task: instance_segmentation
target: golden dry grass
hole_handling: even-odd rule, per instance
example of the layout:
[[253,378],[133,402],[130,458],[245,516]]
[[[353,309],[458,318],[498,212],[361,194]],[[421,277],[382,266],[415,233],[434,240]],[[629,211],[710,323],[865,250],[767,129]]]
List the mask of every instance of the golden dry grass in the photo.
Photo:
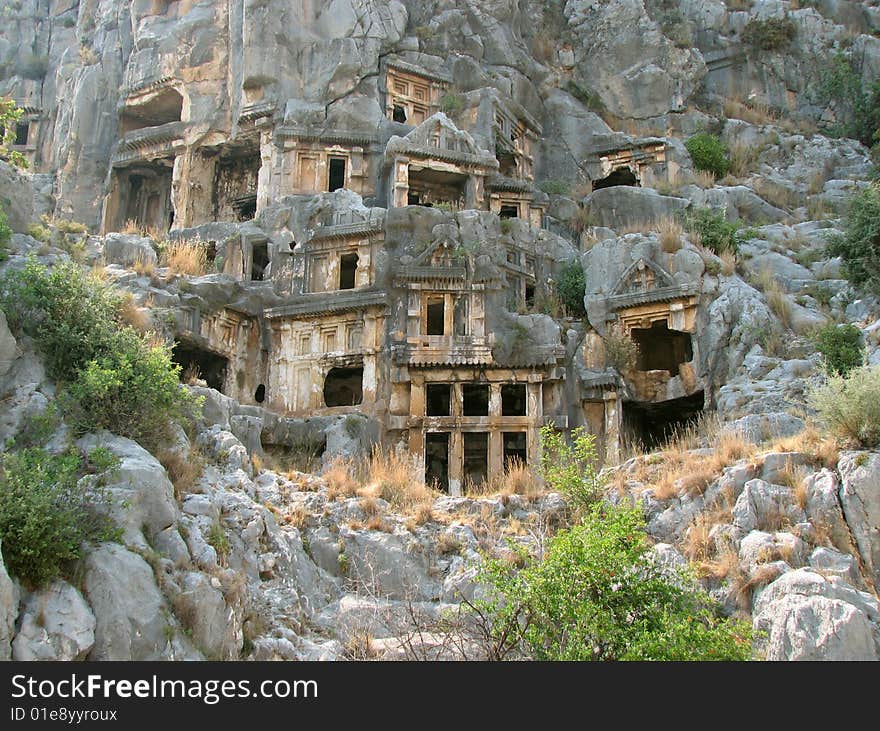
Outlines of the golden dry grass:
[[481,485],[471,485],[466,493],[470,496],[485,495],[508,495],[517,494],[532,498],[541,495],[543,491],[541,481],[530,467],[520,460],[509,460],[502,475],[494,475],[486,482]]
[[791,329],[792,323],[792,302],[770,270],[765,268],[759,271],[753,280],[754,285],[764,294],[770,309],[786,329]]
[[726,276],[732,276],[735,272],[737,263],[736,254],[729,249],[725,249],[720,256],[721,262],[721,273]]
[[152,259],[137,258],[132,269],[140,276],[147,276],[152,278],[156,272],[155,264]]
[[177,450],[160,450],[157,455],[159,461],[165,469],[175,489],[175,495],[178,501],[191,491],[200,478],[205,466],[205,459],[200,450],[194,447],[187,455]]
[[832,469],[836,468],[839,458],[840,444],[834,436],[821,432],[814,424],[808,424],[806,428],[797,434],[789,437],[779,438],[771,442],[768,446],[768,451],[779,452],[799,452],[811,456],[817,464]]
[[172,272],[178,275],[193,276],[201,276],[207,273],[207,246],[199,240],[182,240],[170,242],[163,252],[163,264],[170,268]]
[[152,321],[147,309],[138,307],[132,294],[127,292],[120,301],[119,316],[121,322],[139,331],[145,332],[151,329],[152,325]]
[[735,97],[725,100],[723,106],[724,116],[730,118],[739,119],[758,126],[775,123],[779,118],[775,111],[764,102],[756,99],[746,100]]
[[680,222],[670,216],[666,216],[661,219],[658,224],[658,230],[660,238],[661,247],[665,253],[673,253],[679,250],[682,245],[682,237],[684,233],[684,229]]
[[733,176],[737,178],[746,178],[753,170],[758,157],[758,149],[754,146],[738,140],[731,145],[729,154],[730,164],[730,171]]
[[372,515],[367,520],[365,524],[365,529],[373,531],[378,531],[388,533],[393,533],[394,529],[393,525],[387,521],[380,515]]
[[341,497],[351,497],[355,496],[360,485],[358,481],[353,475],[353,465],[351,461],[338,457],[331,462],[328,469],[324,472],[322,476],[328,488],[328,500],[334,500]]
[[363,486],[356,489],[357,494],[363,497],[383,498],[399,512],[412,513],[432,504],[435,496],[433,491],[424,484],[418,462],[409,455],[395,452],[386,452],[377,447],[372,452],[363,469]]
[[714,174],[708,171],[695,171],[693,175],[693,183],[704,189],[709,189],[714,187],[716,183],[716,178]]

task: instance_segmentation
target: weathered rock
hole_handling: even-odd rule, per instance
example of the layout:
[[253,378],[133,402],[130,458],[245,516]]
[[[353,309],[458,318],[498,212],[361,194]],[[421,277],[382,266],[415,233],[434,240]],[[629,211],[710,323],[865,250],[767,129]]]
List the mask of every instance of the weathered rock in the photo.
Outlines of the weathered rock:
[[762,528],[775,528],[786,522],[792,524],[803,521],[805,517],[804,511],[798,505],[790,487],[767,483],[763,480],[755,479],[746,483],[733,508],[733,524],[742,530],[747,532]]
[[16,340],[10,331],[7,322],[5,313],[0,310],[0,376],[4,375],[11,369],[13,361],[20,355]]
[[768,660],[878,660],[876,624],[879,604],[868,595],[861,594],[844,584],[834,584],[808,568],[786,573],[763,590],[756,600],[754,610],[754,626],[757,631],[766,633],[767,638],[764,650]]
[[137,265],[154,266],[158,263],[157,255],[151,244],[149,239],[129,234],[111,233],[104,238],[104,257],[107,264],[117,264],[131,269]]
[[[145,550],[149,550],[166,531],[174,532],[178,511],[174,496],[174,488],[158,460],[133,441],[104,432],[97,435],[87,435],[76,442],[80,448],[88,452],[98,447],[105,447],[120,460],[119,466],[110,474],[106,488],[109,498],[110,516],[114,523],[123,530],[124,540],[129,544]],[[180,543],[166,535],[159,542],[173,560],[181,559]]]
[[880,453],[845,453],[841,458],[838,467],[841,477],[840,500],[845,518],[854,540],[865,568],[875,585],[880,586]]
[[17,586],[12,580],[7,572],[2,553],[2,545],[0,545],[0,661],[9,660],[11,656],[10,644],[14,636],[15,630],[15,625],[19,610],[19,591]]
[[85,574],[84,581],[85,593],[96,620],[94,646],[89,654],[89,660],[137,660],[190,659],[200,656],[181,636],[158,587],[153,571],[143,558],[117,544],[102,544],[86,555],[84,562]]
[[28,595],[24,600],[19,631],[13,642],[13,659],[20,661],[50,660],[57,661],[83,660],[94,646],[96,620],[79,591],[65,581],[57,580],[51,584]]

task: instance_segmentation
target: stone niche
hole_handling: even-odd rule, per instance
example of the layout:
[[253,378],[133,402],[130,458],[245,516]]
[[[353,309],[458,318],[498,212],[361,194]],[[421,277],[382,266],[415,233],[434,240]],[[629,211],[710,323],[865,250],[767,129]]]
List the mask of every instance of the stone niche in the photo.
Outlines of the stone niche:
[[386,148],[385,158],[391,207],[400,207],[409,205],[444,206],[455,209],[484,207],[484,182],[487,176],[496,173],[498,164],[493,155],[477,147],[470,135],[461,131],[442,113],[438,113],[404,137],[392,137]]
[[360,306],[354,301],[349,304],[334,302],[328,296],[306,298],[297,305],[267,311],[270,329],[267,399],[268,407],[285,415],[300,416],[321,411],[374,413],[379,396],[378,359],[384,343],[385,306]]
[[439,102],[449,86],[449,79],[443,76],[433,74],[401,60],[386,61],[384,78],[385,114],[388,119],[395,122],[418,126],[439,110]]
[[611,149],[595,153],[595,158],[587,163],[591,173],[593,191],[609,187],[624,185],[653,187],[658,182],[675,178],[674,171],[669,171],[667,146],[664,141],[651,139],[629,147]]
[[257,204],[258,184],[262,160],[259,147],[256,143],[224,146],[216,162],[212,190],[212,201],[215,221],[241,222],[252,220],[257,214]]
[[187,311],[186,319],[177,336],[179,343],[173,350],[173,360],[182,367],[181,379],[199,377],[211,387],[245,404],[261,403],[265,399],[266,389],[264,377],[265,369],[261,345],[262,341],[261,332],[256,319],[244,313],[226,308],[207,314],[194,310]]
[[174,224],[174,209],[172,201],[173,158],[159,158],[159,159],[137,161],[123,167],[113,168],[111,175],[110,191],[106,201],[104,215],[104,231],[118,231],[129,226],[145,229],[153,228],[161,232],[167,231]]
[[375,282],[374,263],[378,240],[371,236],[357,233],[322,236],[320,233],[305,245],[305,290],[314,293],[341,290],[353,290],[369,287]]
[[181,121],[182,117],[184,100],[180,91],[168,82],[154,84],[142,90],[129,94],[120,112],[120,132],[123,136],[135,130],[160,126],[166,124]]
[[278,134],[280,150],[272,172],[273,187],[271,192],[278,195],[295,194],[313,194],[344,189],[352,190],[362,196],[372,195],[374,191],[373,181],[375,177],[368,150],[373,141],[372,137],[355,133],[321,134],[302,131],[281,130]]
[[[11,149],[21,154],[27,159],[32,170],[39,168],[39,161],[37,157],[39,146],[41,119],[40,109],[23,104],[16,106],[24,112],[15,125]],[[4,136],[6,130],[0,124],[0,137]]]

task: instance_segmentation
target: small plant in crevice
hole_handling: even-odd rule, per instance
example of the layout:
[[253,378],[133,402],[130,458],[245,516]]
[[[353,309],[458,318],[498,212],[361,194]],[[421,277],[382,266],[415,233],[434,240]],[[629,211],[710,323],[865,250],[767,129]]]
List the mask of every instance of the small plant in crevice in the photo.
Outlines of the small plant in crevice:
[[557,293],[571,316],[584,316],[586,312],[584,304],[585,288],[585,274],[582,263],[578,258],[567,264],[561,272],[556,287]]
[[685,146],[692,159],[697,170],[711,173],[717,178],[722,178],[728,172],[730,165],[727,146],[716,136],[704,131],[691,136],[686,142]]

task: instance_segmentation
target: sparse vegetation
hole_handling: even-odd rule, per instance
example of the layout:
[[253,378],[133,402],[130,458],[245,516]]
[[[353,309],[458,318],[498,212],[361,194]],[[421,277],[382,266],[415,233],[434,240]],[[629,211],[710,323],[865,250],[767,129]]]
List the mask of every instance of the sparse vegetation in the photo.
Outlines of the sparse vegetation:
[[685,219],[685,227],[689,232],[698,236],[701,244],[719,256],[728,250],[735,254],[738,249],[738,240],[737,233],[739,229],[737,225],[726,220],[723,212],[705,208],[693,210]]
[[846,375],[834,374],[829,376],[824,384],[814,388],[808,393],[808,401],[835,435],[844,440],[866,448],[870,448],[880,444],[880,366],[863,365],[849,371]]
[[171,418],[184,418],[196,411],[199,405],[178,383],[179,367],[172,364],[169,346],[124,324],[122,318],[124,297],[105,283],[94,278],[72,263],[58,265],[50,271],[31,258],[21,270],[7,271],[0,279],[0,304],[13,328],[33,337],[45,361],[49,375],[58,381],[62,389],[59,398],[66,420],[77,433],[104,428],[150,445],[162,440]]
[[880,292],[880,184],[875,183],[856,194],[850,199],[844,219],[844,233],[840,236],[829,238],[827,249],[829,256],[842,256],[844,264],[844,274],[853,285],[864,288],[876,294]]
[[857,61],[851,51],[841,51],[829,58],[822,70],[821,81],[818,91],[819,100],[823,103],[834,105],[838,121],[826,131],[856,139],[868,147],[876,146],[880,141],[878,134],[880,127],[880,81],[875,81],[866,89],[862,80],[861,61]]
[[567,195],[569,192],[571,187],[568,182],[561,180],[544,180],[538,186],[541,191],[550,195]]
[[541,427],[541,474],[548,488],[563,495],[576,513],[583,513],[600,497],[605,481],[598,468],[598,458],[595,445],[595,437],[582,427],[578,427],[572,430],[570,440],[561,432],[556,430],[552,423]]
[[622,374],[633,370],[636,366],[639,353],[638,345],[620,324],[615,324],[610,327],[604,339],[605,353],[605,362],[607,367],[612,367]]
[[462,110],[464,105],[464,100],[459,94],[453,93],[446,93],[440,100],[439,105],[442,112],[448,115],[454,114]]
[[746,23],[742,33],[742,41],[756,50],[767,51],[777,51],[788,47],[796,34],[796,26],[787,14],[781,17],[772,17],[764,19],[752,18]]
[[182,240],[170,242],[163,250],[162,254],[163,264],[171,269],[174,274],[192,276],[203,276],[208,272],[207,259],[207,246],[200,240]]
[[9,163],[15,167],[24,169],[28,167],[29,163],[23,154],[16,150],[11,150],[16,138],[16,126],[24,111],[17,107],[12,99],[0,97],[0,135],[0,159]]

